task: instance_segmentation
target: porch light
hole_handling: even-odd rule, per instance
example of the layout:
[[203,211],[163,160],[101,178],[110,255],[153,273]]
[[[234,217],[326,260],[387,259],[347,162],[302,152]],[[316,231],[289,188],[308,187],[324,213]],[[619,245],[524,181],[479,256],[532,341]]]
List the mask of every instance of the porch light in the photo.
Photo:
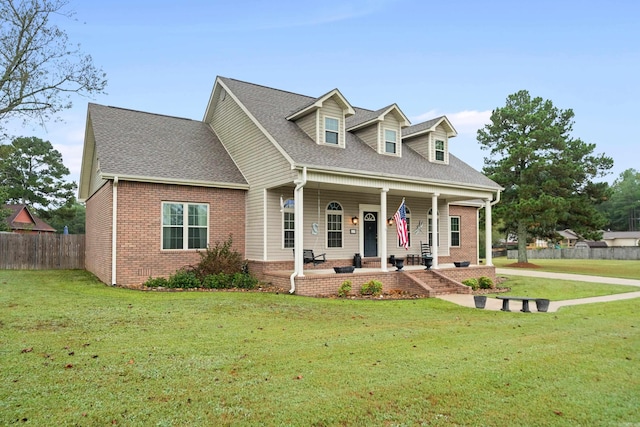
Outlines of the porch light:
[[353,225],[357,225],[359,221],[359,218],[356,216],[355,216],[351,218],[352,222]]
[[393,218],[391,217],[387,219],[387,222],[389,226],[393,225]]

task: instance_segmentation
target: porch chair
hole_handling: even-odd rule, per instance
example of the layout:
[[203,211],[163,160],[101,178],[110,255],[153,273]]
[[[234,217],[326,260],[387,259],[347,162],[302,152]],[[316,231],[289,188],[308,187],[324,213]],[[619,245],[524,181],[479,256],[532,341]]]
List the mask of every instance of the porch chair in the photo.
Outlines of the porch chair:
[[[315,255],[312,249],[303,249],[303,260],[304,264],[311,263],[315,266],[322,263],[326,262],[326,254],[324,253],[319,255]],[[294,256],[295,254],[295,249],[294,251]]]
[[420,244],[421,260],[421,264],[425,266],[428,270],[432,266],[433,260],[431,249],[429,244],[427,243],[423,243],[421,240]]

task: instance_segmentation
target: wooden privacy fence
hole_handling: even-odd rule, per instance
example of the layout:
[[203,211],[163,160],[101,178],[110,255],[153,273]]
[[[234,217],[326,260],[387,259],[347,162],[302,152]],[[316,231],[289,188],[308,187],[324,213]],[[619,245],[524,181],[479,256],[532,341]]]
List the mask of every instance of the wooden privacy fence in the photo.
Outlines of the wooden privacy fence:
[[85,235],[45,234],[26,234],[0,233],[0,269],[84,269],[85,249]]

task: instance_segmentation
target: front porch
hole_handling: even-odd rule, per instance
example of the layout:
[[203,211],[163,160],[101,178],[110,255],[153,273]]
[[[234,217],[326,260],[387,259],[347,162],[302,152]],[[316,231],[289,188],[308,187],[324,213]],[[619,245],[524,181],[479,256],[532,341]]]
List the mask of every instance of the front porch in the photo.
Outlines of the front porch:
[[352,265],[344,260],[324,263],[317,266],[305,267],[304,276],[294,276],[292,285],[291,277],[294,271],[292,265],[288,268],[281,263],[276,264],[268,263],[250,263],[250,270],[263,281],[283,289],[294,289],[295,295],[308,296],[328,296],[337,295],[338,290],[342,283],[347,280],[351,281],[353,289],[352,293],[358,293],[361,286],[371,280],[377,280],[383,283],[383,293],[388,294],[397,293],[430,297],[447,294],[470,294],[472,289],[460,283],[465,279],[486,276],[495,281],[495,266],[473,265],[466,267],[455,267],[453,263],[449,264],[441,264],[436,268],[427,271],[423,265],[406,265],[398,272],[394,266],[387,264],[387,271],[383,271],[380,265],[380,258],[363,258],[362,263],[362,268],[355,268],[353,273],[336,273],[332,267]]

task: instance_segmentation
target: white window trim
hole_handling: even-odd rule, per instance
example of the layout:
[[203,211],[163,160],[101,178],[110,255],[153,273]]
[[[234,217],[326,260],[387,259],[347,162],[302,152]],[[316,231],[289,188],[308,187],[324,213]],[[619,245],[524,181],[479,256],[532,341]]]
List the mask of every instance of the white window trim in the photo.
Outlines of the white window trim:
[[[451,247],[459,248],[462,247],[461,236],[461,217],[458,215],[452,215],[454,216],[449,216],[449,238]],[[458,240],[459,244],[457,245],[453,245],[452,241],[453,243],[452,235],[454,232],[452,229],[452,225],[451,222],[453,218],[457,218],[458,222],[458,231],[455,232],[459,235],[458,236]]]
[[[188,211],[190,205],[202,205],[207,207],[206,232],[206,243],[205,247],[209,247],[210,225],[210,207],[209,203],[184,202],[174,201],[161,201],[160,222],[160,247],[162,251],[167,251],[171,252],[180,251],[196,251],[204,248],[188,248],[188,231],[190,227],[188,223]],[[165,226],[164,221],[164,206],[168,204],[179,204],[183,205],[183,247],[179,249],[164,248],[164,230]],[[199,228],[206,228],[204,227],[196,227]]]
[[[432,161],[437,163],[448,164],[448,143],[447,139],[435,139],[434,137],[433,146],[433,157]],[[437,152],[442,150],[443,154],[443,160],[438,160],[437,157]],[[437,147],[437,142],[442,142],[443,144],[443,149],[438,151]]]
[[[341,131],[343,126],[343,121],[338,117],[328,115],[324,115],[322,121],[322,141],[324,145],[332,146],[337,147],[343,147],[344,145],[342,136],[345,134]],[[338,122],[338,131],[329,130],[329,132],[337,132],[337,144],[327,142],[326,135],[327,131],[326,127],[326,123],[327,119],[332,119]]]
[[[394,156],[400,156],[400,144],[399,137],[400,133],[397,129],[389,127],[383,127],[382,136],[382,153],[387,155]],[[387,144],[386,133],[388,131],[394,132],[395,136],[395,152],[393,153],[386,151],[386,142]]]
[[[344,209],[343,205],[339,202],[333,200],[326,205],[325,212],[325,225],[326,229],[325,240],[325,247],[328,249],[340,249],[344,248],[345,223],[345,218]],[[336,215],[339,213],[341,217],[340,226],[341,224],[340,234],[341,232],[341,241],[339,247],[329,247],[329,233],[336,230],[329,230],[328,214]],[[334,203],[341,207],[341,210],[328,210],[329,206]]]
[[[281,222],[282,235],[281,236],[281,243],[282,249],[291,249],[295,247],[295,242],[293,247],[286,247],[285,243],[285,239],[286,231],[291,230],[294,232],[294,242],[295,240],[295,207],[286,207],[287,202],[290,200],[295,204],[294,199],[286,199],[283,203],[282,209]],[[294,213],[294,225],[293,229],[285,229],[285,213]]]

